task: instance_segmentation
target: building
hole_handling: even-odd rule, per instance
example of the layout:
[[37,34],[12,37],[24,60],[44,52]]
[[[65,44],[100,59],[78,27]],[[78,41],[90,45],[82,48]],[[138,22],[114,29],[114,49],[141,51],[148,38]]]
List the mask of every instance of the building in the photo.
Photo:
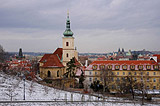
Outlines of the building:
[[64,73],[66,73],[67,63],[73,58],[75,59],[76,65],[80,65],[78,61],[78,53],[74,45],[74,40],[73,33],[70,28],[70,24],[69,13],[67,15],[66,25],[66,29],[63,34],[64,36],[62,38],[62,42],[63,48],[57,48],[55,52],[52,54],[46,54],[41,58],[40,63],[40,77],[43,79],[48,79],[56,81],[58,81],[62,80]]
[[[120,82],[126,78],[129,78],[138,84],[138,83],[143,82],[144,84],[144,88],[148,89],[149,90],[160,90],[160,61],[157,61],[160,59],[160,55],[154,55],[154,57],[156,56],[158,57],[150,60],[130,60],[124,61],[126,60],[121,61],[117,60],[96,61],[92,62],[85,70],[85,74],[86,78],[90,83],[90,84],[94,82],[92,81],[96,81],[98,80],[104,85],[104,82],[106,82],[105,84],[107,84],[106,86],[113,91],[117,91],[120,87]],[[155,60],[156,59],[158,60]]]

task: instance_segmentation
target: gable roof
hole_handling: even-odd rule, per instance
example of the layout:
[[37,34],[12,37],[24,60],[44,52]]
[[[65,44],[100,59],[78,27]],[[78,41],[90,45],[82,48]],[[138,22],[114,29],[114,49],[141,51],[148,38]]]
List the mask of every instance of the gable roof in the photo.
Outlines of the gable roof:
[[58,55],[58,56],[60,59],[61,60],[62,59],[63,49],[61,48],[57,48],[53,54]]
[[61,64],[62,54],[63,49],[61,48],[57,48],[55,52],[52,54],[46,54],[43,56],[39,62],[43,63],[44,64],[40,67],[64,67],[62,63]]

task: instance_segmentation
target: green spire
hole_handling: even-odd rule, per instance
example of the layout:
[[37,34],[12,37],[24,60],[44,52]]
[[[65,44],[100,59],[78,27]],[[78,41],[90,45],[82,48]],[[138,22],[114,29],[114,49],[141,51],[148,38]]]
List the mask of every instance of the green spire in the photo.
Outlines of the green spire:
[[73,33],[70,28],[70,22],[69,15],[69,11],[67,14],[66,27],[66,29],[64,33],[62,34],[67,37],[74,35],[73,34]]

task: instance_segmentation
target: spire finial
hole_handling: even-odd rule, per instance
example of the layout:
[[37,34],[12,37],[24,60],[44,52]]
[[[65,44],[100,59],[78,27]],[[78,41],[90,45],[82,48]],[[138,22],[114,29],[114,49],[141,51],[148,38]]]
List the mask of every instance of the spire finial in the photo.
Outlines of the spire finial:
[[69,10],[67,10],[67,17],[69,17]]

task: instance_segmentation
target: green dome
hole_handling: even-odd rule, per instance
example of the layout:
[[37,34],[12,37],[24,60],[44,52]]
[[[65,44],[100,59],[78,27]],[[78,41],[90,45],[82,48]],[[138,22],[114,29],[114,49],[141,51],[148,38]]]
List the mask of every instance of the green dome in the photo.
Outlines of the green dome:
[[73,36],[73,32],[71,31],[70,26],[69,14],[68,14],[66,22],[66,29],[63,34],[65,36],[70,37],[68,36]]
[[73,34],[74,33],[70,30],[64,30],[66,31],[62,34],[65,36],[72,36]]

